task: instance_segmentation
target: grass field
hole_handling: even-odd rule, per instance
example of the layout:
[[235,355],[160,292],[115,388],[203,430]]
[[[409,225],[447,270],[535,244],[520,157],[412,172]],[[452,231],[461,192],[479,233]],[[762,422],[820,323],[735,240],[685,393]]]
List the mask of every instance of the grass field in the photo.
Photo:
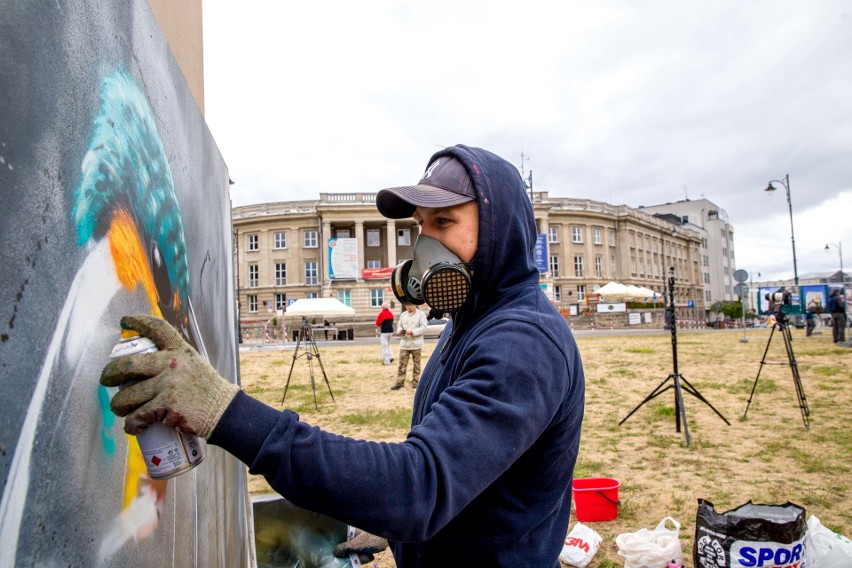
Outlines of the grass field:
[[[850,392],[852,349],[834,346],[828,329],[819,334],[806,338],[803,330],[794,330],[792,343],[810,413],[810,429],[805,429],[782,337],[777,331],[769,342],[769,330],[748,331],[746,344],[741,331],[683,332],[678,333],[678,372],[731,423],[727,425],[709,406],[687,393],[683,393],[691,445],[687,447],[684,432],[677,433],[673,389],[641,406],[622,426],[618,423],[673,372],[672,339],[668,332],[650,335],[577,338],[585,369],[587,395],[581,447],[574,478],[607,477],[621,481],[617,520],[588,524],[604,538],[590,568],[623,567],[615,542],[617,534],[655,527],[667,515],[682,523],[680,535],[686,566],[690,566],[697,498],[708,499],[722,512],[750,500],[759,503],[795,502],[817,516],[825,526],[848,537],[852,536],[852,396]],[[320,344],[319,350],[335,398],[334,403],[314,361],[318,410],[314,406],[307,359],[296,360],[285,405],[297,411],[306,422],[343,435],[381,441],[402,441],[408,431],[413,393],[410,387],[391,392],[396,367],[381,365],[378,340],[375,345]],[[240,356],[243,387],[248,393],[278,408],[293,357],[292,350],[242,352]],[[249,476],[252,494],[271,491],[263,479]],[[768,351],[746,419],[742,418],[767,346]],[[389,551],[378,558],[375,566],[394,567]],[[425,360],[436,344],[428,342],[423,352]]]

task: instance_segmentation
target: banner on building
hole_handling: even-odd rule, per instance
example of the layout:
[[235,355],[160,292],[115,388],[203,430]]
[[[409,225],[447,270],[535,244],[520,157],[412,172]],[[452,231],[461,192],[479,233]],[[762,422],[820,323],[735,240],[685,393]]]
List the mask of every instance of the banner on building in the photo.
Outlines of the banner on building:
[[534,251],[535,265],[540,272],[548,272],[547,251],[547,246],[546,235],[542,234],[538,234]]
[[356,279],[358,274],[358,246],[356,238],[332,238],[328,240],[328,256],[329,278],[333,280],[338,279]]
[[365,268],[361,270],[361,278],[367,280],[388,280],[391,278],[393,267],[383,267],[379,268]]

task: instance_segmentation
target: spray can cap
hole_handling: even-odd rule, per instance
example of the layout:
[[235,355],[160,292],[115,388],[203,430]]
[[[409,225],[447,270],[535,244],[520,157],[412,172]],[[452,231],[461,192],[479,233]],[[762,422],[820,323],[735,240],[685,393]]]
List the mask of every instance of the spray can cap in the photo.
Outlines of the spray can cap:
[[122,322],[120,325],[121,329],[121,335],[122,339],[127,339],[137,337],[140,335],[138,331],[128,327]]

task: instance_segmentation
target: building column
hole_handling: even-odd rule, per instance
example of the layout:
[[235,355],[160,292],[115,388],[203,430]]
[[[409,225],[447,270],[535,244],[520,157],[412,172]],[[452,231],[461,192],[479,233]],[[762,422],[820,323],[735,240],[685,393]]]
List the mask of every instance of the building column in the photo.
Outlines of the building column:
[[364,225],[363,221],[355,221],[355,236],[357,245],[358,265],[358,274],[355,281],[361,281],[361,270],[365,268],[364,251],[365,242],[364,237]]
[[396,244],[396,222],[392,218],[386,221],[387,239],[387,252],[388,266],[393,267],[397,265]]
[[[322,267],[322,273],[320,281],[320,291],[326,283],[330,283],[330,268],[327,261],[328,238],[331,238],[331,224],[323,219],[321,229],[321,233],[318,240],[319,256],[318,261]],[[322,297],[321,293],[318,297]]]

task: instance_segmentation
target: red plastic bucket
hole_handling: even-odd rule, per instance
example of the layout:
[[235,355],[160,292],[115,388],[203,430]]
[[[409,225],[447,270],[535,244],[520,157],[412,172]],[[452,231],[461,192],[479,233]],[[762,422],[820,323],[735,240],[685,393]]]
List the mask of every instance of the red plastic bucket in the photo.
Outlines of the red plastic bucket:
[[620,482],[614,479],[605,478],[585,478],[573,480],[572,484],[575,509],[575,514],[578,521],[585,522],[610,521],[617,517],[618,493]]

